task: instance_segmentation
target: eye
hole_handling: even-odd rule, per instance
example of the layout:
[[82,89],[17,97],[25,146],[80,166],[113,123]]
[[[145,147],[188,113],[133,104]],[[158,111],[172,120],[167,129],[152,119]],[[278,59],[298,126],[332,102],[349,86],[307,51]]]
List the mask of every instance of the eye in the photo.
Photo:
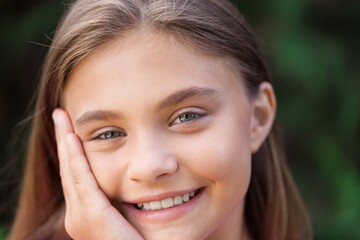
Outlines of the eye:
[[106,131],[99,134],[92,138],[92,140],[106,140],[120,137],[124,137],[128,135],[127,134],[123,132],[114,130],[108,130],[110,131]]
[[188,112],[184,112],[178,115],[177,117],[170,125],[178,124],[187,123],[195,121],[201,117],[205,115],[206,114],[200,113],[199,113],[191,111],[186,111]]

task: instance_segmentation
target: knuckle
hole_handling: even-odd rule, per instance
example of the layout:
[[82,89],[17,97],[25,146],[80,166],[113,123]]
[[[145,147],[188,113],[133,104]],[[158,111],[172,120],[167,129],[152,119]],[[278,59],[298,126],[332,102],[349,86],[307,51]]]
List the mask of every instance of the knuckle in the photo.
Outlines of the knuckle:
[[81,175],[77,172],[76,171],[72,173],[72,175],[73,181],[75,185],[80,185],[81,181]]

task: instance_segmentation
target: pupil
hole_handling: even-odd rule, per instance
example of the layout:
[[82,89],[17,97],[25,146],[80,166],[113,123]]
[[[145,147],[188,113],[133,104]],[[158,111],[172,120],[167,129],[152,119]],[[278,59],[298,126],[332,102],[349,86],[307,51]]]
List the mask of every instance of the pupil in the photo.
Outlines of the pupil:
[[116,133],[114,132],[107,132],[105,136],[106,138],[110,138],[116,136]]
[[191,120],[195,118],[195,115],[192,113],[186,113],[184,114],[183,114],[180,120],[182,121],[182,122]]

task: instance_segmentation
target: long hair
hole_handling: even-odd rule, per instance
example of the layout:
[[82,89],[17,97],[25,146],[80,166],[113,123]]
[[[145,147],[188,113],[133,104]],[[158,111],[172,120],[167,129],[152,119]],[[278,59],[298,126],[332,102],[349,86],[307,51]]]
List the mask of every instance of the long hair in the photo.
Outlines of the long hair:
[[[44,63],[28,145],[26,164],[18,209],[9,239],[63,239],[67,236],[63,227],[64,209],[64,199],[59,172],[59,166],[56,150],[56,145],[51,114],[54,109],[60,106],[64,87],[71,72],[84,58],[110,43],[123,38],[131,31],[145,27],[149,30],[165,34],[202,53],[217,57],[230,59],[242,74],[249,94],[256,94],[260,83],[264,81],[270,81],[269,72],[260,52],[255,36],[239,11],[228,0],[78,0],[71,5],[60,22]],[[269,135],[257,153],[253,154],[251,180],[245,203],[245,214],[248,227],[254,239],[311,239],[311,228],[307,214],[287,166],[277,128],[275,123]]]

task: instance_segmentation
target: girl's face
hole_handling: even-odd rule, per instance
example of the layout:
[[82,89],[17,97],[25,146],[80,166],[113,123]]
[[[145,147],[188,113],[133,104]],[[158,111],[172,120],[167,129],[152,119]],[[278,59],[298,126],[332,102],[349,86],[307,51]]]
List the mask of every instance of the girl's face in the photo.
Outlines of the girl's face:
[[254,142],[252,135],[253,104],[245,92],[242,76],[222,59],[201,55],[165,36],[138,32],[95,53],[84,60],[75,68],[67,82],[64,94],[64,106],[72,121],[75,131],[82,141],[90,166],[100,187],[129,222],[147,239],[237,239],[246,232],[244,217],[244,202],[250,179],[251,165],[251,158]]

